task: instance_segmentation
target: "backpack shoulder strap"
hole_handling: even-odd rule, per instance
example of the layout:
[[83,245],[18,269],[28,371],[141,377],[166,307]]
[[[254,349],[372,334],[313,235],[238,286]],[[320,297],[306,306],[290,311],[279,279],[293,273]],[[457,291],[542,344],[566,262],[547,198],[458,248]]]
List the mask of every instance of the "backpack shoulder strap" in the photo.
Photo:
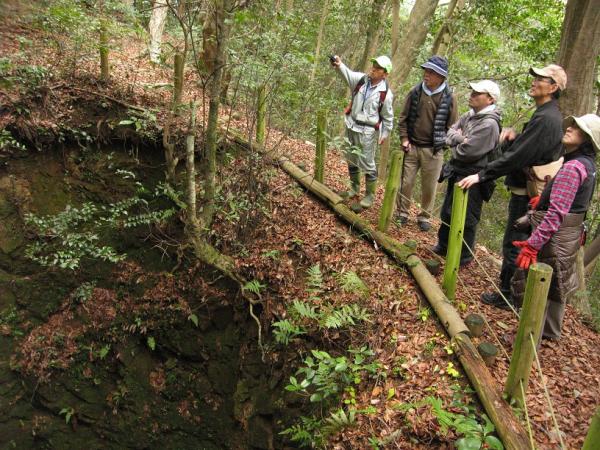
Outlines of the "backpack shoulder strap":
[[365,75],[359,80],[352,93],[352,99],[357,94],[362,86],[366,83],[367,79],[367,75]]

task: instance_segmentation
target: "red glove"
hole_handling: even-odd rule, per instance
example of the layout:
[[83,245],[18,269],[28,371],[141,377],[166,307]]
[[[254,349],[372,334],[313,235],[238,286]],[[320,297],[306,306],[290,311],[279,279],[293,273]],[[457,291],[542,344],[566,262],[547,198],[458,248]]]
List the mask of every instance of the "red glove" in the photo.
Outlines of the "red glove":
[[518,248],[521,248],[520,252],[517,257],[516,261],[516,265],[522,269],[528,269],[531,264],[537,263],[537,256],[538,252],[535,248],[531,247],[527,241],[513,241],[512,245]]
[[538,195],[536,196],[531,198],[528,203],[531,210],[536,210],[540,200],[540,195]]

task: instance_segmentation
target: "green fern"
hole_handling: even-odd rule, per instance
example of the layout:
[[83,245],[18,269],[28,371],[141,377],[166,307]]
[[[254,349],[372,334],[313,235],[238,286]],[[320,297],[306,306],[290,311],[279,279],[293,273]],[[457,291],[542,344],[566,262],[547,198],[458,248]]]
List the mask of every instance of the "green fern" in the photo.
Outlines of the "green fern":
[[298,300],[294,300],[292,307],[294,311],[300,318],[317,319],[319,315],[314,306],[309,305],[306,303]]
[[356,425],[355,410],[350,408],[347,415],[343,409],[340,409],[336,412],[331,413],[330,417],[325,419],[325,424],[322,429],[323,435],[328,436],[336,434],[342,430]]
[[272,325],[275,329],[272,331],[276,341],[281,344],[288,345],[290,340],[300,335],[305,334],[305,332],[302,328],[286,319],[281,321],[276,322]]
[[345,305],[338,309],[333,309],[327,313],[321,313],[321,322],[325,328],[341,328],[352,325],[356,325],[357,322],[364,321],[369,321],[370,315],[365,308],[363,308],[355,304]]
[[307,282],[308,287],[307,291],[316,295],[322,291],[323,281],[323,277],[321,269],[319,264],[312,265],[307,271]]
[[337,274],[337,279],[340,284],[340,286],[345,292],[358,293],[361,297],[365,297],[369,294],[369,289],[360,277],[354,271],[342,272],[344,273]]
[[257,280],[253,280],[248,282],[241,288],[245,291],[248,291],[254,294],[259,294],[261,290],[265,288],[266,286],[267,285],[263,285]]

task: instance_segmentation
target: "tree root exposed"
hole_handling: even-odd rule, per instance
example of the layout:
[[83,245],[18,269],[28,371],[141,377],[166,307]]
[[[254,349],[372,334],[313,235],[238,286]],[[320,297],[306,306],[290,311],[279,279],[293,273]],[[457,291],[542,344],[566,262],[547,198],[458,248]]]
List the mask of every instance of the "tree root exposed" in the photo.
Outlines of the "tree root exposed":
[[200,237],[194,236],[190,240],[195,256],[204,263],[215,269],[236,283],[240,289],[241,296],[249,303],[249,312],[251,316],[257,324],[258,330],[258,345],[261,351],[261,356],[264,363],[265,359],[265,351],[262,342],[262,327],[259,319],[255,314],[253,309],[254,305],[260,304],[262,300],[260,293],[256,293],[256,299],[244,288],[247,283],[246,279],[237,273],[233,259],[221,253]]

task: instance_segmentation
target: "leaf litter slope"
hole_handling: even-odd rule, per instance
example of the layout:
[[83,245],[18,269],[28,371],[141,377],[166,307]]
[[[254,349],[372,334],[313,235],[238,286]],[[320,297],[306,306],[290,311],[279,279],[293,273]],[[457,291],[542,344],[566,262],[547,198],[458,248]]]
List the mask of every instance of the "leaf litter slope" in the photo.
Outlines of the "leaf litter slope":
[[[600,336],[585,325],[574,308],[568,305],[564,325],[564,337],[558,342],[543,342],[539,354],[543,374],[566,445],[570,448],[578,448],[582,445],[592,416],[600,400],[600,377],[597,372],[600,362]],[[494,308],[479,302],[481,293],[491,290],[492,284],[498,282],[498,269],[490,257],[490,252],[484,247],[477,245],[475,262],[460,270],[455,303],[463,318],[473,312],[483,314],[489,324],[482,338],[504,348],[491,372],[502,387],[508,373],[509,359],[518,322],[514,313]],[[536,440],[542,448],[556,448],[559,442],[551,416],[539,373],[535,372],[531,378],[527,398],[528,411],[532,421]],[[419,230],[414,219],[418,210],[413,204],[410,224],[400,227],[391,225],[388,234],[401,241],[415,239],[419,242],[418,253],[421,258],[439,258],[428,249],[436,243],[436,231],[440,221],[434,220],[433,232],[425,233]],[[341,155],[331,148],[327,157],[325,181],[332,189],[344,189],[347,177],[347,169]],[[309,144],[284,139],[280,152],[291,158],[294,162],[305,165],[307,172],[313,173],[314,148]],[[411,322],[406,315],[398,317],[388,306],[394,303],[394,298],[386,298],[388,308],[382,308],[382,323],[387,323],[391,330],[402,333],[404,325],[410,327]],[[385,271],[372,266],[373,257],[363,257],[347,251],[344,257],[353,259],[358,266],[368,260],[375,275],[371,282],[380,284],[389,281]],[[360,214],[376,226],[384,191],[383,186],[378,186],[376,206]],[[410,332],[426,337],[436,333],[421,324],[415,323]],[[277,132],[272,131],[273,141],[277,141]],[[315,214],[315,220],[319,220],[320,212]],[[370,244],[368,250],[377,252]],[[414,288],[412,280],[406,285]],[[437,277],[441,284],[442,274]],[[428,376],[425,367],[423,375]],[[385,350],[379,347],[384,355]]]
[[[432,319],[423,321],[420,313],[427,304],[420,296],[410,276],[370,243],[356,236],[325,207],[309,195],[305,195],[287,175],[279,170],[270,181],[270,220],[262,231],[262,237],[249,248],[249,256],[238,259],[238,264],[268,282],[267,311],[277,316],[284,316],[286,303],[309,297],[304,284],[306,268],[318,263],[326,273],[355,271],[370,289],[367,300],[337,289],[330,299],[338,304],[360,301],[372,314],[372,322],[367,328],[339,339],[335,332],[327,336],[333,349],[368,343],[387,371],[399,366],[398,376],[362,383],[356,394],[357,408],[375,407],[376,415],[359,415],[357,428],[345,431],[335,440],[357,448],[367,448],[369,436],[384,436],[398,429],[403,430],[394,444],[399,448],[431,448],[425,443],[435,439],[439,446],[447,446],[453,436],[440,437],[439,426],[429,410],[420,409],[406,414],[393,407],[398,404],[417,401],[429,395],[436,395],[450,405],[456,380],[444,372],[452,358],[444,349],[447,339],[440,326]],[[600,336],[586,327],[572,307],[568,306],[564,327],[564,336],[560,342],[541,345],[540,356],[544,376],[566,444],[570,448],[580,448],[592,415],[600,401]],[[138,56],[143,48],[143,42],[128,38],[121,43],[120,50],[111,52],[112,84],[109,88],[90,84],[98,70],[93,62],[85,61],[78,68],[80,80],[61,80],[70,84],[74,82],[132,103],[149,107],[161,106],[169,97],[155,90],[144,89],[145,85],[169,82],[170,71],[157,68]],[[504,347],[509,356],[517,322],[513,313],[498,310],[479,303],[478,296],[497,281],[498,271],[486,256],[487,250],[478,246],[476,253],[478,263],[461,269],[456,302],[463,317],[472,312],[483,313],[491,326],[485,330],[484,338]],[[531,377],[527,403],[537,443],[542,448],[555,448],[558,443],[539,376]],[[274,130],[269,130],[269,142],[277,143],[277,151],[306,166],[311,174],[315,147]],[[427,249],[435,243],[435,233],[422,233],[412,222],[402,228],[390,227],[389,234],[401,241],[416,238],[419,242],[418,254],[423,258],[435,257]],[[346,167],[340,154],[330,150],[327,156],[325,182],[334,189],[343,189],[346,178]],[[35,32],[28,28],[3,26],[2,54],[14,54],[18,48],[16,37],[26,33],[33,37]],[[37,43],[28,55],[29,63],[52,66],[51,50]],[[499,385],[503,385],[508,369],[507,354],[501,353],[492,372]],[[376,225],[384,188],[378,187],[376,206],[361,214]],[[249,121],[231,119],[235,114],[224,111],[221,118],[243,131]],[[279,258],[264,257],[265,250],[279,250]],[[200,98],[201,92],[190,89],[185,98]],[[195,86],[191,75],[186,86]],[[42,38],[32,42],[44,43]]]

